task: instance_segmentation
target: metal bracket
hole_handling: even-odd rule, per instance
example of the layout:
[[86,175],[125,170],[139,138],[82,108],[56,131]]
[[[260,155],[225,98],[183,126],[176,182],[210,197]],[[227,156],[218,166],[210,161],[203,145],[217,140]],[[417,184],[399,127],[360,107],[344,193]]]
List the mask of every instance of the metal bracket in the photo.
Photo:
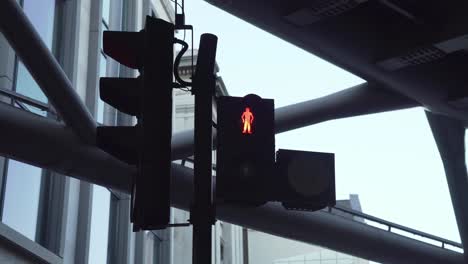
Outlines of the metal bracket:
[[173,224],[168,224],[167,227],[186,227],[191,225],[191,223],[171,223]]

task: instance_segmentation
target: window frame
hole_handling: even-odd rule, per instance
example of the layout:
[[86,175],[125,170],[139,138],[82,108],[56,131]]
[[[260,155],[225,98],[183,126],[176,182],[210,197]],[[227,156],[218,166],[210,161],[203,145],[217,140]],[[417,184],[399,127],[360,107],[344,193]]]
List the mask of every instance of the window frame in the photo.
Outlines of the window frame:
[[[92,67],[97,67],[96,75],[91,78],[93,83],[88,83],[88,93],[92,95],[88,100],[90,108],[94,110],[94,115],[97,121],[100,109],[99,105],[101,100],[103,105],[102,110],[102,123],[106,125],[130,125],[128,124],[120,124],[117,111],[100,99],[99,94],[99,79],[101,75],[101,60],[106,59],[105,73],[101,76],[119,76],[121,75],[118,63],[110,59],[104,52],[102,44],[102,33],[106,30],[122,30],[125,15],[124,8],[124,0],[109,1],[109,21],[106,21],[103,15],[103,6],[104,0],[100,1],[96,1],[99,6],[100,11],[92,19],[98,23],[98,37],[95,39],[96,43],[90,43],[90,49],[93,49],[93,44],[96,49],[89,51],[90,56],[94,57],[94,61]],[[130,245],[131,243],[131,225],[129,220],[130,216],[130,203],[129,195],[107,188],[110,197],[109,208],[109,217],[107,237],[107,263],[126,264],[130,259],[132,249]],[[90,261],[89,249],[86,253]],[[91,219],[89,223],[89,228],[91,228]],[[91,189],[94,189],[94,185],[91,185]],[[91,199],[91,207],[93,202]]]
[[[30,239],[16,230],[3,223],[3,217],[5,202],[8,176],[11,158],[1,157],[3,161],[0,168],[1,171],[0,176],[0,217],[1,225],[5,226],[13,230],[25,238],[44,247],[53,254],[61,256],[63,246],[52,247],[45,241],[50,241],[51,233],[50,235],[46,222],[51,220],[51,211],[58,211],[43,199],[45,194],[52,198],[55,193],[44,183],[54,181],[52,176],[52,172],[40,167],[41,172],[40,176],[38,204],[38,210],[36,220],[36,227],[34,239]],[[52,41],[50,51],[57,58],[59,48],[62,43],[58,29],[59,21],[61,18],[62,10],[59,1],[55,0],[53,13],[54,19],[52,26]],[[25,100],[37,101],[37,100],[25,94],[17,92],[19,66],[21,62],[17,54],[15,52],[13,67],[13,74],[11,91],[13,95],[16,94]],[[53,113],[49,100],[46,102],[39,102],[50,108],[46,110],[39,109],[45,112],[45,117],[55,119],[59,117]],[[16,101],[11,96],[10,104],[16,108]],[[57,213],[54,217],[62,218],[63,208],[61,208],[59,216]],[[17,1],[22,9],[24,6],[24,0]],[[34,113],[29,107],[27,110]],[[18,163],[26,164],[18,160]],[[57,183],[51,185],[58,186]],[[59,182],[64,181],[61,178]],[[63,233],[59,231],[60,235]],[[32,166],[28,164],[26,166]]]
[[[62,19],[61,15],[63,12],[60,7],[60,0],[54,0],[55,5],[54,12],[53,17],[54,15],[54,20],[52,28],[52,41],[50,49],[51,53],[57,58],[59,57],[60,44],[62,43],[61,35],[59,34],[60,30],[61,23],[57,22]],[[13,77],[12,91],[30,99],[38,101],[38,100],[27,95],[22,93],[17,93],[17,85],[19,65],[21,63],[19,58],[15,52],[14,61],[14,70]],[[23,10],[25,0],[17,0],[18,4],[20,5]],[[46,104],[50,108],[52,107],[49,100],[46,102],[39,101],[44,104]]]

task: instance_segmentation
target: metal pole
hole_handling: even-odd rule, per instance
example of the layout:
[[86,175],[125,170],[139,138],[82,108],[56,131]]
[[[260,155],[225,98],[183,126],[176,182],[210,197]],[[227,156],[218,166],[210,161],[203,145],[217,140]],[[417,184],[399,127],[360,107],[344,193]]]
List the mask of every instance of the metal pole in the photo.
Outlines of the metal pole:
[[195,176],[194,181],[194,202],[191,209],[191,222],[193,225],[193,254],[192,256],[193,264],[211,264],[212,226],[215,220],[214,216],[212,178],[212,99],[215,89],[215,79],[214,70],[217,40],[217,36],[210,34],[203,34],[201,37],[196,71],[193,82],[193,88],[195,95],[195,161],[194,172]]

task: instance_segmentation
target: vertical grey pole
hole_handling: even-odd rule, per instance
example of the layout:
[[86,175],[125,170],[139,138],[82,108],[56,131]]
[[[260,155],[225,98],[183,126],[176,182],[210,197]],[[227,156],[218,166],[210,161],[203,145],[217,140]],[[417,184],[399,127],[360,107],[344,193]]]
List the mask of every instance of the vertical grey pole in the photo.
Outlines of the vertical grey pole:
[[212,98],[214,94],[215,86],[215,78],[214,71],[217,41],[217,36],[210,34],[201,35],[196,71],[193,82],[193,88],[195,96],[195,139],[194,194],[193,204],[191,210],[191,221],[193,225],[193,264],[211,264],[212,226],[214,222],[213,191],[212,184]]

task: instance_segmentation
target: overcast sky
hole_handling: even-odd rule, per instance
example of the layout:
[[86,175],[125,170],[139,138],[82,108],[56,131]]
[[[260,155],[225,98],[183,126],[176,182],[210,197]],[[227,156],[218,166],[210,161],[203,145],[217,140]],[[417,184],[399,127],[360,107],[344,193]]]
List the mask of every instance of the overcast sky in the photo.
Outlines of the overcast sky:
[[[418,108],[409,110],[332,121],[276,135],[276,147],[312,151],[334,152],[336,156],[336,178],[337,198],[347,198],[351,194],[359,194],[363,212],[391,221],[445,238],[460,241],[441,160],[423,110]],[[224,80],[230,95],[243,96],[249,93],[256,93],[262,97],[274,99],[277,107],[315,98],[347,88],[363,82],[363,80],[329,63],[200,0],[185,1],[186,9],[186,23],[194,25],[196,48],[200,33],[212,33],[218,36],[218,44],[217,61],[220,68],[219,74]]]

